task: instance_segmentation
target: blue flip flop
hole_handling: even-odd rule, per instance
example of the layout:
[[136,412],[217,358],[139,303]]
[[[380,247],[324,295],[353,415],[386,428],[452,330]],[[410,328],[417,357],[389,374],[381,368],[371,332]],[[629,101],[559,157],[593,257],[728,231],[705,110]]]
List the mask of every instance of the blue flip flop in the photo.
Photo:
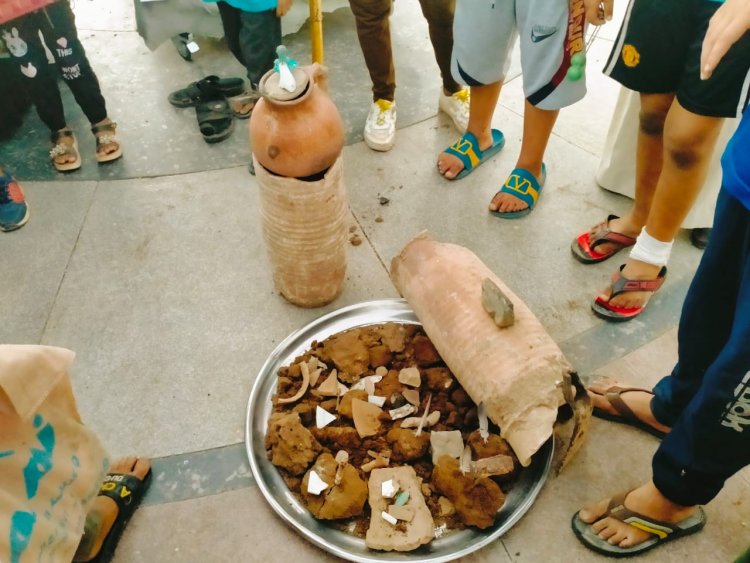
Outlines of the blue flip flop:
[[442,152],[453,155],[460,159],[464,167],[452,180],[457,180],[466,176],[485,161],[499,152],[504,146],[505,142],[505,138],[502,132],[496,129],[492,129],[491,132],[493,140],[493,144],[484,151],[480,151],[478,139],[471,133],[467,132],[457,141]]
[[540,195],[543,186],[546,180],[546,165],[542,163],[541,182],[528,170],[520,168],[516,168],[510,173],[503,186],[497,193],[507,193],[518,198],[526,203],[528,207],[518,211],[507,212],[497,211],[489,211],[494,216],[506,219],[515,219],[523,217],[529,214],[533,209]]

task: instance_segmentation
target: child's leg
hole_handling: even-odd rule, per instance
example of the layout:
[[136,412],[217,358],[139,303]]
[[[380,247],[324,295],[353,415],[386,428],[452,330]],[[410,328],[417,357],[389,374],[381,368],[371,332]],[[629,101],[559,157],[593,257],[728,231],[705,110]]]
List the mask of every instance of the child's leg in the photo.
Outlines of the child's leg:
[[41,119],[53,133],[65,127],[66,123],[60,92],[58,88],[56,75],[48,63],[46,53],[39,37],[39,19],[45,16],[41,13],[32,13],[0,26],[0,32],[8,45],[17,69]]
[[229,49],[241,65],[246,66],[239,39],[241,26],[240,15],[241,11],[234,7],[223,1],[218,1],[217,5],[221,18],[226,42]]
[[[533,106],[527,99],[525,103],[523,135],[521,150],[515,167],[530,171],[542,184],[542,163],[547,144],[560,110],[546,110]],[[488,206],[491,211],[511,212],[520,210],[529,207],[525,202],[510,194],[497,192]]]
[[61,76],[69,87],[82,110],[92,124],[98,124],[107,118],[106,104],[101,92],[98,80],[87,58],[83,47],[79,40],[75,23],[74,15],[68,2],[56,2],[45,9],[44,14],[40,20],[47,23],[41,29],[48,47],[53,53]]
[[[661,173],[658,177],[645,227],[650,236],[662,242],[671,242],[691,208],[706,178],[708,167],[723,121],[719,118],[697,115],[683,108],[676,100],[670,108],[664,128],[663,147],[663,163]],[[628,279],[644,280],[656,279],[663,264],[656,265],[629,258],[621,274]],[[634,308],[641,307],[646,303],[652,293],[646,292],[627,292],[608,301],[611,290],[609,286],[600,295],[601,299],[616,307]]]
[[241,27],[239,37],[240,47],[247,71],[248,78],[253,88],[257,88],[259,81],[265,73],[273,68],[277,48],[281,43],[281,26],[280,19],[276,14],[275,9],[266,11],[254,13],[248,12],[240,12]]
[[455,0],[420,0],[422,12],[428,22],[430,39],[441,74],[444,92],[448,96],[461,90],[461,86],[455,81],[451,73],[451,56],[453,45],[453,20]]
[[[493,144],[491,129],[491,120],[499,97],[503,82],[499,81],[490,84],[471,87],[470,109],[467,133],[471,133],[477,138],[480,150],[484,151]],[[460,159],[454,155],[442,151],[438,158],[438,170],[446,179],[454,179],[464,166]]]
[[389,16],[392,10],[392,0],[350,0],[350,6],[355,18],[359,42],[372,83],[373,100],[383,99],[394,102],[396,84],[391,41]]
[[[640,103],[639,126],[636,153],[635,195],[633,205],[630,211],[622,217],[610,220],[607,226],[611,231],[633,237],[639,235],[648,218],[657,182],[662,169],[663,141],[664,124],[675,94],[640,94]],[[597,246],[597,251],[606,254],[617,249],[611,243],[603,243]],[[590,240],[594,241],[599,234],[599,224],[589,230]]]

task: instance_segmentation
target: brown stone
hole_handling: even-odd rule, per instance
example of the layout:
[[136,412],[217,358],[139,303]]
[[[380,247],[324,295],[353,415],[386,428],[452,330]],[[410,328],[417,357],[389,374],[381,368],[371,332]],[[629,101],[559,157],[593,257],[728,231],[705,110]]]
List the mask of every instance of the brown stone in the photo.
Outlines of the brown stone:
[[295,475],[303,473],[316,457],[321,447],[309,430],[303,426],[297,413],[292,412],[287,414],[275,413],[271,415],[265,441],[266,450],[270,450],[270,459],[273,464],[283,468]]

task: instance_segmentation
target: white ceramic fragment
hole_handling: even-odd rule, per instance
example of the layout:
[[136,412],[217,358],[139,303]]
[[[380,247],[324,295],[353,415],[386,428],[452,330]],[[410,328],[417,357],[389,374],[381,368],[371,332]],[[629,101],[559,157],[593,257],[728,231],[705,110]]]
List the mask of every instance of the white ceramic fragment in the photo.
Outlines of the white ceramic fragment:
[[483,402],[478,405],[477,413],[479,425],[480,436],[483,440],[485,444],[489,436],[488,425],[488,417],[486,413],[486,409]]
[[384,397],[373,395],[369,395],[368,398],[368,402],[369,402],[378,406],[379,407],[383,407],[384,403],[385,403],[386,397]]
[[384,511],[381,514],[382,518],[388,522],[393,525],[396,525],[398,521],[395,517]]
[[398,487],[397,486],[392,479],[390,479],[381,483],[381,492],[383,497],[389,499],[394,497],[398,491]]
[[337,417],[319,406],[316,406],[316,427],[320,429],[335,421]]
[[371,376],[366,376],[362,378],[351,386],[350,390],[366,390],[366,386],[368,385],[368,382],[372,382],[373,385],[381,381],[383,376],[375,375]]
[[413,405],[407,403],[402,406],[395,409],[389,410],[390,415],[392,420],[397,420],[408,416],[414,413],[416,409]]
[[307,493],[318,496],[322,492],[330,486],[322,480],[314,470],[311,470],[309,476],[308,480]]
[[462,456],[464,449],[463,439],[460,431],[456,430],[452,431],[447,431],[431,432],[430,439],[433,465],[437,465],[438,461],[442,455],[446,455],[458,459]]

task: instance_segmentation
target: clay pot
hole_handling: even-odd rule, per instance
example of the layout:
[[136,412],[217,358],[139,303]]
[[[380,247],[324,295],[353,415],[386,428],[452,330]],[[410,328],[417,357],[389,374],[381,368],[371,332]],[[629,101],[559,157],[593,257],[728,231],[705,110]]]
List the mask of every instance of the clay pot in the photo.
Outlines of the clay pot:
[[258,85],[263,98],[255,105],[250,122],[250,136],[253,155],[264,168],[280,176],[299,178],[311,176],[324,172],[335,162],[343,147],[344,141],[343,123],[337,109],[328,95],[325,70],[318,64],[307,67],[295,68],[293,73],[297,82],[297,89],[290,93],[278,87],[278,73],[272,70],[265,74]]

